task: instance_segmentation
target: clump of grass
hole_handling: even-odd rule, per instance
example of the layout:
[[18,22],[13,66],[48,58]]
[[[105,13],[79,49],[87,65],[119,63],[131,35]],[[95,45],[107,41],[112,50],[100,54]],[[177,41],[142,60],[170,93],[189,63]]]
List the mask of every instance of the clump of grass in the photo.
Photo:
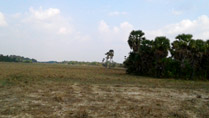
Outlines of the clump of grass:
[[90,117],[87,111],[85,110],[83,110],[79,109],[78,111],[74,111],[73,113],[73,111],[69,111],[65,117],[68,118],[93,118],[91,117]]
[[184,113],[181,111],[173,111],[175,112],[171,112],[170,114],[172,118],[189,118],[189,117],[184,111]]
[[82,111],[78,111],[75,115],[74,117],[77,118],[89,118],[89,117],[88,113],[84,110],[80,110]]

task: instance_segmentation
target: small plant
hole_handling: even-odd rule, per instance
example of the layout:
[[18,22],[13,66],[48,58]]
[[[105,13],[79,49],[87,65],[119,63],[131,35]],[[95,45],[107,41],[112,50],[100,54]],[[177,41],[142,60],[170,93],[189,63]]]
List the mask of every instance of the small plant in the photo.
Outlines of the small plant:
[[80,110],[82,111],[78,111],[75,115],[75,118],[89,118],[88,115],[88,113],[84,110]]

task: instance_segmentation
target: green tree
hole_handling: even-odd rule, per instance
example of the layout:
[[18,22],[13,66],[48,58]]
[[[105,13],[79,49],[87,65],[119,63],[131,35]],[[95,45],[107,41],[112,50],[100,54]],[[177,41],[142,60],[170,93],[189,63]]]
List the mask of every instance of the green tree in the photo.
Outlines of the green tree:
[[189,44],[192,39],[193,36],[190,34],[181,34],[177,36],[176,37],[177,40],[172,43],[171,54],[174,59],[180,64],[179,72],[178,73],[179,77],[185,76],[186,74],[187,78],[189,77],[187,73],[189,73],[191,70],[190,64],[191,54],[191,50],[189,50]]
[[[128,43],[131,49],[129,55],[124,62],[124,64],[127,69],[127,73],[133,73],[138,75],[158,77],[170,77],[192,79],[196,78],[197,79],[205,79],[205,78],[209,79],[209,41],[204,41],[200,39],[196,40],[193,39],[191,34],[181,34],[177,36],[175,41],[170,45],[169,39],[163,36],[157,37],[153,40],[149,40],[144,37],[144,33],[140,30],[136,31],[132,31],[129,36]],[[172,57],[168,57],[168,56],[170,50],[171,56]]]
[[164,59],[168,56],[168,53],[170,49],[170,43],[169,39],[163,36],[159,37],[157,37],[155,38],[153,47],[154,53],[155,67],[156,73],[154,74],[158,77],[161,77],[165,67]]
[[133,51],[134,52],[138,52],[140,46],[140,42],[143,40],[145,40],[144,34],[145,36],[144,32],[140,31],[142,30],[138,30],[136,31],[132,31],[130,34],[128,41],[128,43],[130,47]]

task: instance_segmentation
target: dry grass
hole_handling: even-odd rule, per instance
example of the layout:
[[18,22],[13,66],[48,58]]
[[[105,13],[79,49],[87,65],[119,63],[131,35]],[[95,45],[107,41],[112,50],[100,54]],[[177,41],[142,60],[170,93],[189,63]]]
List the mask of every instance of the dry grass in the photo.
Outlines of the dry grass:
[[150,118],[154,117],[161,118],[165,117],[176,118],[209,118],[209,81],[185,81],[169,79],[158,79],[127,75],[124,69],[107,69],[99,67],[84,67],[63,65],[43,64],[0,63],[0,117],[5,118],[15,117],[24,118],[37,118],[47,117],[54,118],[60,117],[67,118],[144,118]]

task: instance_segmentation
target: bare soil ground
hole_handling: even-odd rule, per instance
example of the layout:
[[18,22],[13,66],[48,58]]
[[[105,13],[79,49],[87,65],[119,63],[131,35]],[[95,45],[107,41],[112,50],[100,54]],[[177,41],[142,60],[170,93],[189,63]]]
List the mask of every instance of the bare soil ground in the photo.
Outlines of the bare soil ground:
[[107,69],[100,67],[83,67],[63,65],[37,64],[26,64],[4,63],[0,63],[0,118],[46,118],[44,117],[55,118],[59,117],[68,118],[209,118],[209,81],[187,81],[168,79],[160,79],[136,76],[129,75],[125,74],[125,69]]

